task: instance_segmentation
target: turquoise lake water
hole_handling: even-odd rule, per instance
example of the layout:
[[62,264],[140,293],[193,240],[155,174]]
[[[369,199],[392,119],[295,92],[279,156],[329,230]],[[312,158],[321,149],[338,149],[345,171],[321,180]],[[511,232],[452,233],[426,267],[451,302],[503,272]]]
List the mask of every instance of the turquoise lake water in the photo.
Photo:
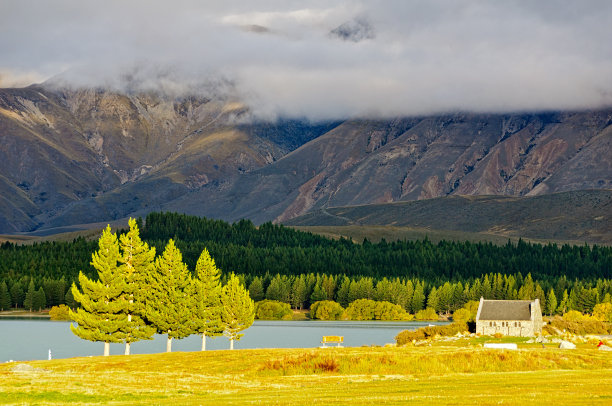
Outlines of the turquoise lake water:
[[[322,335],[335,335],[344,336],[344,346],[382,345],[395,342],[394,338],[400,331],[416,329],[429,324],[429,322],[306,321],[256,321],[250,328],[244,331],[244,337],[235,343],[235,349],[270,348],[311,348],[320,346]],[[81,356],[94,356],[103,354],[103,343],[95,343],[77,338],[71,331],[68,322],[29,319],[10,320],[0,319],[0,362],[24,360],[41,360],[48,359],[49,349],[53,358],[67,358]],[[131,348],[133,354],[140,354],[164,352],[166,347],[166,336],[156,335],[153,340],[133,343]],[[201,347],[201,336],[191,336],[182,340],[173,340],[172,351],[198,351]],[[212,339],[207,337],[207,349],[214,350],[229,349],[229,341],[223,336]],[[124,353],[124,344],[110,344],[111,355]]]

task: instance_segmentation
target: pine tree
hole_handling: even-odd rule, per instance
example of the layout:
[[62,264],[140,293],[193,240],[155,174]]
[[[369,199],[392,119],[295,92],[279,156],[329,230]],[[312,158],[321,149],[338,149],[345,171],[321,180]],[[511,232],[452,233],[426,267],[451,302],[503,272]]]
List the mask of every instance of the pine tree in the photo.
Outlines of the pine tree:
[[[194,331],[202,335],[202,351],[206,350],[206,336],[215,337],[223,334],[223,328],[221,322],[221,286],[219,280],[220,272],[211,256],[205,247],[197,262],[195,271],[197,278],[195,281],[196,287],[196,291],[194,313]],[[257,279],[261,285],[261,278],[255,277],[251,285],[251,287]]]
[[74,282],[70,291],[75,301],[81,304],[76,311],[69,310],[70,319],[76,322],[76,327],[72,323],[70,327],[75,335],[87,340],[99,342],[104,342],[104,355],[109,356],[109,343],[115,343],[122,342],[125,338],[124,328],[127,323],[126,313],[127,309],[127,303],[122,296],[125,288],[125,283],[123,276],[118,267],[119,249],[116,236],[107,226],[99,240],[99,248],[97,252],[93,253],[91,265],[97,270],[99,280],[93,282],[80,271],[79,280],[81,291]]
[[74,309],[77,307],[77,304],[72,293],[72,289],[68,289],[68,290],[65,295],[65,303],[69,308]]
[[33,302],[33,308],[38,311],[39,311],[43,310],[46,306],[46,294],[42,286],[34,293]]
[[349,296],[351,281],[348,277],[344,276],[337,292],[336,291],[337,301],[342,307],[347,307],[349,302]]
[[24,304],[24,308],[29,310],[30,312],[33,310],[34,306],[34,297],[36,292],[34,282],[32,278],[31,277],[28,287],[28,289],[25,295]]
[[555,312],[557,308],[557,300],[555,294],[554,289],[550,288],[546,301],[546,311],[548,314],[550,316],[555,313]]
[[255,302],[260,301],[264,299],[265,298],[263,284],[262,280],[259,276],[255,276],[251,282],[251,283],[248,288],[250,296]]
[[145,309],[143,292],[147,291],[146,280],[147,276],[154,270],[155,248],[149,248],[147,243],[142,242],[136,220],[129,218],[129,231],[119,237],[120,255],[119,259],[121,272],[125,281],[124,293],[123,297],[128,304],[126,312],[127,318],[127,323],[124,327],[125,339],[125,355],[129,355],[131,343],[144,339],[151,339],[156,329],[146,323],[143,317]]
[[1,311],[8,310],[11,306],[11,299],[6,282],[5,283],[4,279],[0,285],[0,309]]
[[295,278],[292,286],[291,297],[291,302],[292,306],[296,309],[302,309],[307,299],[307,288],[305,278],[303,274]]
[[423,284],[417,281],[411,302],[411,313],[415,313],[423,309],[424,305],[425,299]]
[[234,349],[234,340],[238,340],[244,335],[238,333],[251,326],[254,320],[254,303],[246,290],[240,283],[237,277],[232,272],[227,283],[222,290],[222,320],[224,327],[224,334],[230,341],[230,349]]
[[441,310],[440,306],[439,305],[439,299],[438,290],[434,286],[429,293],[428,297],[427,298],[427,308],[433,308],[436,312],[440,312]]
[[10,291],[11,298],[15,308],[17,308],[21,306],[19,305],[23,305],[24,295],[23,289],[21,283],[17,281],[11,286]]
[[189,271],[183,261],[181,252],[176,247],[174,241],[170,239],[161,257],[156,258],[154,269],[147,277],[146,301],[145,306],[145,317],[156,329],[159,334],[167,334],[167,342],[166,351],[171,352],[172,339],[182,339],[194,333],[192,320],[195,307],[195,284],[191,279]]
[[312,293],[310,297],[310,302],[313,303],[320,301],[327,300],[327,295],[325,291],[321,288],[320,284],[317,283],[314,288]]

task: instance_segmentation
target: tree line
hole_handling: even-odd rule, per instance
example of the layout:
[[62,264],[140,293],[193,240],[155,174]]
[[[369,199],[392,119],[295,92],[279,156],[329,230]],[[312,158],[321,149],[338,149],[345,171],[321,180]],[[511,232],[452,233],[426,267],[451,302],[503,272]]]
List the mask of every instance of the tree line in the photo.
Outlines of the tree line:
[[202,338],[202,350],[205,350],[206,338],[222,335],[228,336],[232,350],[235,341],[241,338],[241,332],[253,323],[254,305],[247,292],[235,275],[230,273],[226,284],[222,286],[219,279],[220,273],[208,251],[203,250],[198,260],[193,277],[183,261],[181,253],[171,238],[160,256],[156,256],[156,250],[141,240],[136,220],[130,219],[129,230],[118,237],[107,226],[98,242],[98,250],[92,254],[91,266],[97,271],[97,278],[90,278],[81,272],[78,278],[80,284],[73,283],[70,291],[79,306],[70,312],[70,318],[78,324],[70,326],[74,334],[84,339],[104,343],[104,355],[109,355],[109,343],[125,343],[125,355],[130,354],[130,344],[145,339],[151,339],[154,333],[167,334],[167,351],[171,352],[172,339],[181,339],[193,334],[200,334]]
[[[233,223],[173,213],[150,213],[143,222],[137,222],[142,239],[161,252],[169,239],[173,239],[189,269],[194,269],[202,251],[207,248],[221,270],[235,269],[253,297],[275,299],[280,295],[285,303],[296,303],[295,307],[308,307],[314,302],[310,296],[322,297],[321,291],[330,288],[311,281],[326,278],[334,281],[334,294],[325,296],[344,305],[357,298],[369,298],[377,284],[413,285],[405,288],[394,287],[397,291],[406,290],[411,300],[397,299],[407,311],[414,313],[416,308],[429,302],[440,311],[452,311],[465,298],[479,299],[478,294],[488,298],[519,299],[526,291],[568,309],[587,311],[609,295],[612,275],[612,247],[531,244],[521,241],[498,246],[488,243],[455,242],[443,241],[435,244],[428,240],[371,243],[367,240],[359,244],[343,238],[335,240],[269,223],[256,227],[248,219]],[[0,308],[26,306],[25,297],[31,284],[39,299],[32,306],[40,305],[43,291],[47,307],[64,303],[72,307],[75,301],[68,287],[77,279],[80,269],[89,278],[95,278],[88,259],[96,244],[80,238],[68,243],[52,242],[29,245],[3,244],[0,248]],[[277,294],[279,280],[301,291],[304,283],[307,287],[300,299],[287,299],[286,293]],[[352,282],[355,286],[349,300],[342,297]],[[522,287],[528,274],[534,288]],[[358,285],[369,285],[359,289],[367,293],[358,293]]]

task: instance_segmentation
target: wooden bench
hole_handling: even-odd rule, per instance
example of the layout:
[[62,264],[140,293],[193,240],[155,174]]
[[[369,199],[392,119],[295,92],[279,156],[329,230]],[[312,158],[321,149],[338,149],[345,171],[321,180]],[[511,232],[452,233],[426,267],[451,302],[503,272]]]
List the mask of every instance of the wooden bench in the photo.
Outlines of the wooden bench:
[[337,347],[340,347],[344,340],[344,336],[323,336],[321,341],[322,347],[320,348],[327,348],[326,344],[337,344]]

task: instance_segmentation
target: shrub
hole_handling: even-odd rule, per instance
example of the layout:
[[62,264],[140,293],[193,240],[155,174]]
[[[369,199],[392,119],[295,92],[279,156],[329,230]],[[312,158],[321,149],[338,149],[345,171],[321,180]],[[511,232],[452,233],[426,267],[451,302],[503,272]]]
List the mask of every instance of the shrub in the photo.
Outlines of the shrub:
[[612,303],[601,303],[594,306],[593,313],[593,317],[600,321],[612,322]]
[[395,304],[385,301],[376,302],[375,313],[375,320],[402,320],[404,321],[411,320],[415,317],[414,316],[405,311],[400,305]]
[[70,320],[69,313],[69,307],[63,304],[58,305],[60,306],[54,306],[50,309],[49,314],[51,320]]
[[255,315],[257,319],[268,320],[291,320],[293,315],[292,311],[289,304],[273,300],[263,300],[255,303]]
[[413,316],[406,312],[401,306],[385,301],[375,301],[368,299],[359,299],[352,302],[344,312],[343,318],[349,320],[411,320]]
[[454,322],[455,321],[459,321],[464,322],[473,321],[474,318],[470,311],[464,308],[462,308],[455,311],[452,316]]
[[416,330],[405,330],[399,333],[395,338],[397,345],[404,345],[410,343],[414,340],[421,340],[433,337],[437,335],[444,336],[451,336],[468,331],[467,323],[455,322],[450,324],[441,326],[431,326],[420,328]]
[[323,301],[318,301],[312,304],[310,310],[310,316],[312,319],[327,320],[340,320],[343,314],[344,310],[340,304],[336,302],[332,301],[325,300]]
[[547,326],[544,327],[548,333],[553,333],[552,328],[578,335],[593,334],[612,334],[612,323],[598,320],[594,318],[588,318],[577,321],[566,320],[565,318],[555,317],[549,321]]
[[436,312],[433,308],[429,308],[422,310],[418,311],[415,315],[415,319],[418,320],[438,320],[439,318],[438,314]]
[[584,315],[580,312],[575,310],[570,310],[562,316],[564,320],[569,321],[580,321],[584,319]]
[[346,309],[343,314],[342,318],[350,320],[372,320],[375,318],[375,314],[376,302],[372,300],[368,299],[357,299],[351,303]]

